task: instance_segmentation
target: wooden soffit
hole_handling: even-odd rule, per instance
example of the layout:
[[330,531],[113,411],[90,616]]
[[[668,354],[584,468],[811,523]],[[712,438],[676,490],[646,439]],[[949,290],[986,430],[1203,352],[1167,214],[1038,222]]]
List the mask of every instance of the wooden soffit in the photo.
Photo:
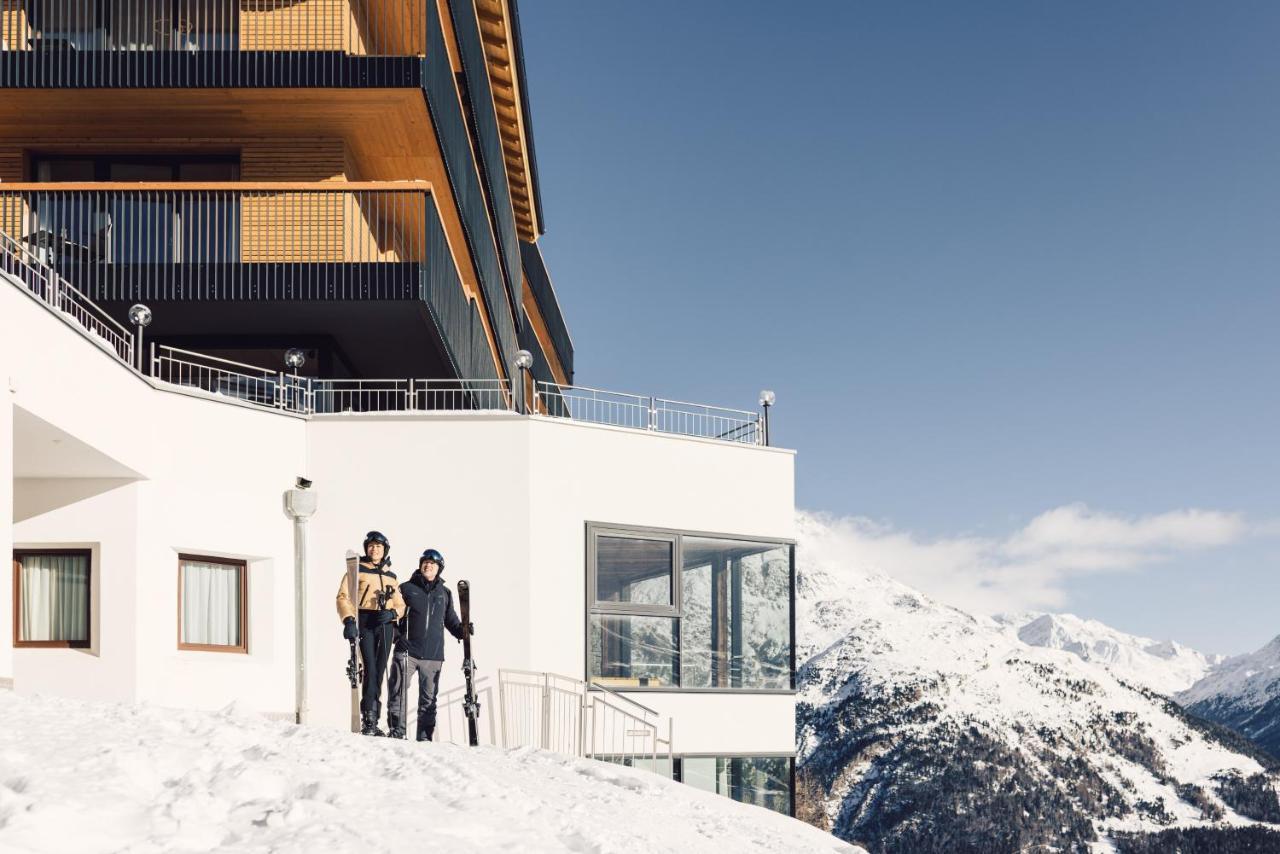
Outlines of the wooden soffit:
[[532,166],[523,114],[520,83],[517,76],[510,11],[506,0],[474,0],[486,58],[503,150],[517,232],[521,241],[534,242],[538,238],[539,226],[533,192]]

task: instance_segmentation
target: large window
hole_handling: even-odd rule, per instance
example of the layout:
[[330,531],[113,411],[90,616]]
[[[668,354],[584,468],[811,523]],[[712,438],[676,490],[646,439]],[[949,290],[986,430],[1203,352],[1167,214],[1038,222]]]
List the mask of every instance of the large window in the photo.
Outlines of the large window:
[[792,766],[794,759],[790,757],[706,757],[684,756],[678,764],[681,780],[685,783],[704,790],[721,794],[740,802],[764,807],[788,815],[792,815]]
[[88,550],[14,550],[14,646],[45,647],[86,647],[90,645],[91,558]]
[[652,688],[784,690],[793,689],[793,544],[736,538],[592,526],[589,531],[588,677],[614,688]]
[[179,648],[210,651],[246,652],[246,591],[247,585],[245,562],[188,555],[181,555],[179,561]]

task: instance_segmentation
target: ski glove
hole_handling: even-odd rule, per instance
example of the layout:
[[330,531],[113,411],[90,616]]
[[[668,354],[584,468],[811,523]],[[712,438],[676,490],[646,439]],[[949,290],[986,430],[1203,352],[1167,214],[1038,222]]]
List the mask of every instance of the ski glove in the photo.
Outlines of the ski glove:
[[376,610],[372,612],[373,616],[370,621],[375,626],[380,626],[391,622],[396,619],[396,612],[390,608],[386,610]]
[[344,639],[351,641],[358,639],[358,631],[355,618],[351,617],[347,617],[344,621],[343,634]]

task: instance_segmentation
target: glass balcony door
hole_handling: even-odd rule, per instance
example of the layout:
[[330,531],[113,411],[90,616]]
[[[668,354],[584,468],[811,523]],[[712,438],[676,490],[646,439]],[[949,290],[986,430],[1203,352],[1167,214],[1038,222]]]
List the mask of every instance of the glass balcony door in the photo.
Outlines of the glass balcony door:
[[239,23],[239,3],[235,0],[133,0],[129,2],[112,2],[108,0],[32,0],[29,7],[32,29],[32,48],[53,49],[136,51],[196,51],[237,49]]
[[[37,194],[32,202],[36,229],[27,239],[41,247],[50,261],[64,266],[87,263],[135,264],[230,263],[239,258],[240,208],[238,195],[223,191],[187,191],[180,189],[137,189]],[[53,185],[70,181],[106,181],[132,184],[238,180],[239,169],[236,157],[186,157],[105,155],[91,158],[55,156],[35,159],[36,181]]]

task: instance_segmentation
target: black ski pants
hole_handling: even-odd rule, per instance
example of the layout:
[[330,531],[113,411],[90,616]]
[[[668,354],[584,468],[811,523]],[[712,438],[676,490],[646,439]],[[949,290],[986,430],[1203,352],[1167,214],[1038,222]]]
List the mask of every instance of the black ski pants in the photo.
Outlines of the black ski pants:
[[380,697],[389,657],[392,649],[394,637],[394,623],[387,623],[380,626],[362,628],[359,641],[363,668],[363,677],[361,699],[361,713],[373,713],[375,720],[381,716],[381,706]]
[[416,739],[420,741],[430,740],[434,732],[437,716],[437,699],[442,661],[417,659],[405,654],[396,654],[392,663],[388,687],[388,725],[393,730],[403,730],[407,724],[405,702],[411,678],[416,673],[418,677],[418,713]]

